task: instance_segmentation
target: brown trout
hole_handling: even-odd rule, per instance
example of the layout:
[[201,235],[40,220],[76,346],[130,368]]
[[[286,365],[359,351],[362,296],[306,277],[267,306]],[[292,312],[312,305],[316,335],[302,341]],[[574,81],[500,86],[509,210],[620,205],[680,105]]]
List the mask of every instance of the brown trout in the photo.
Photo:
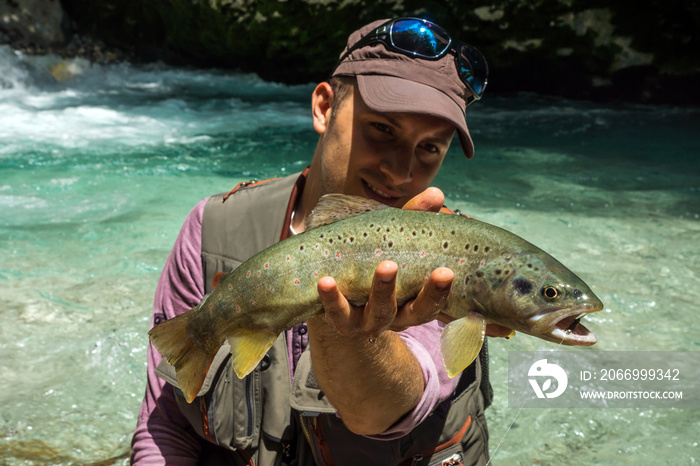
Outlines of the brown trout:
[[396,209],[361,197],[331,194],[323,197],[307,220],[305,232],[273,245],[257,254],[217,281],[215,290],[190,311],[155,326],[149,333],[152,342],[168,362],[175,367],[179,385],[189,403],[194,399],[201,387],[211,362],[225,340],[230,343],[233,367],[238,377],[243,378],[255,368],[281,332],[324,312],[317,291],[317,281],[324,276],[332,276],[347,299],[354,304],[366,303],[375,269],[382,260],[393,260],[399,267],[396,282],[396,296],[399,306],[418,295],[431,271],[441,266],[450,267],[455,275],[449,298],[439,320],[448,321],[440,336],[440,348],[447,374],[453,378],[476,359],[483,342],[487,323],[494,323],[556,343],[587,346],[595,344],[596,338],[580,321],[582,315],[603,309],[603,304],[583,281],[548,254],[518,236],[490,224],[458,215]]

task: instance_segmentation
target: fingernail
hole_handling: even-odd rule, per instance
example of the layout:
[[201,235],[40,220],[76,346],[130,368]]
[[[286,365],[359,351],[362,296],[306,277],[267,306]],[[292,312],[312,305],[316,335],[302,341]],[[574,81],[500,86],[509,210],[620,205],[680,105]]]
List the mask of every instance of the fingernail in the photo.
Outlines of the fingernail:
[[451,283],[445,283],[439,282],[435,284],[436,289],[439,291],[444,291],[449,289],[451,285]]

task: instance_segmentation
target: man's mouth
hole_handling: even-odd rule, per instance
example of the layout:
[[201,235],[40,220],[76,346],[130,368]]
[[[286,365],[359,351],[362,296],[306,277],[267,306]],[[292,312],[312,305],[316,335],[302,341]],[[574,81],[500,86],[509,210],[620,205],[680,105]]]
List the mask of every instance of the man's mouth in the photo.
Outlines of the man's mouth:
[[394,205],[398,200],[398,196],[394,196],[371,184],[364,180],[362,180],[363,187],[369,198],[376,200],[383,203],[387,205]]

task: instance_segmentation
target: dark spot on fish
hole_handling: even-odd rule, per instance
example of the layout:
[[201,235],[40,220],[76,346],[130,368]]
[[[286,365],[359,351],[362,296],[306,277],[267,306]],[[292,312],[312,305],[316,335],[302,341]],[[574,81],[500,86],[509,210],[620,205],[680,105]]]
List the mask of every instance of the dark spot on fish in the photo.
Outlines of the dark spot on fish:
[[390,232],[390,228],[387,228],[386,231],[387,233]]
[[468,284],[471,278],[471,275],[467,275],[465,281],[465,285]]
[[414,230],[412,233],[413,236],[416,236],[417,234],[416,230],[415,232]]
[[539,267],[535,267],[534,270],[535,271],[539,271],[540,270]]
[[532,268],[534,266],[530,263],[528,263],[527,266],[528,268]]
[[383,240],[386,241],[387,240],[387,236],[385,235],[383,235]]
[[493,272],[497,275],[500,275],[502,273],[501,269],[497,269]]
[[355,238],[354,237],[350,237],[350,239],[349,239],[351,243],[354,242]]
[[333,242],[333,238],[330,238],[329,241],[330,244],[334,243]]
[[532,291],[533,285],[531,281],[523,278],[516,278],[513,282],[513,286],[516,292],[522,295],[528,294]]
[[455,230],[452,230],[451,233],[451,235],[455,235],[456,234]]
[[479,246],[478,245],[474,245],[474,248],[473,249],[475,252],[478,251]]
[[479,270],[480,271],[475,272],[475,275],[480,278],[483,277],[484,274],[483,271]]
[[425,230],[423,229],[421,232],[421,234],[425,234]]
[[304,250],[304,246],[302,244],[300,247],[300,251],[303,251]]
[[466,244],[465,249],[466,250],[470,250],[470,244]]
[[363,235],[365,237],[367,237],[368,233],[367,235],[367,232],[364,232]]
[[342,236],[340,235],[338,235],[337,239],[340,240],[342,239]]
[[374,224],[370,224],[369,227],[369,228],[373,228],[374,226]]
[[490,247],[486,246],[484,249],[484,252],[488,253],[490,251]]
[[444,242],[443,247],[443,248],[447,249],[448,247],[448,242]]
[[509,275],[510,274],[510,270],[506,269],[508,270],[505,270],[505,275]]
[[388,246],[389,248],[393,247],[393,242],[391,241],[389,241]]
[[507,256],[503,259],[506,261],[510,261],[512,260],[512,256]]
[[404,229],[402,226],[399,231],[402,232],[404,231]]
[[381,229],[381,227],[378,227],[376,230],[378,233]]
[[578,289],[574,289],[573,292],[573,294],[575,298],[579,298],[583,296],[583,292],[582,291]]
[[429,233],[429,237],[432,237],[433,236],[433,232],[431,230]]

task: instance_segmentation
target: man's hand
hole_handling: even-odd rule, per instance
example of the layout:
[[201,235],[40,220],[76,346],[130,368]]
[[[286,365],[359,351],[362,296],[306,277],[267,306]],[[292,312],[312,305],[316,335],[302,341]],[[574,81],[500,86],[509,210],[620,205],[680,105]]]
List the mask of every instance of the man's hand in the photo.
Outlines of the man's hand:
[[[409,327],[423,324],[436,319],[447,302],[454,274],[449,268],[441,267],[432,272],[425,285],[416,298],[407,302],[398,308],[395,295],[396,279],[398,268],[397,264],[391,261],[383,261],[376,269],[368,301],[365,306],[355,306],[349,303],[338,289],[335,280],[331,277],[323,277],[318,283],[318,290],[328,324],[339,333],[346,336],[361,335],[370,338],[376,338],[386,330],[400,331]],[[430,188],[409,201],[403,208],[410,210],[418,210],[438,212],[442,208],[445,195],[437,188]],[[503,337],[510,335],[511,330],[496,324],[488,324],[486,333],[490,336]]]
[[[417,405],[423,394],[424,379],[421,367],[413,354],[395,331],[422,324],[437,318],[447,301],[454,274],[449,268],[441,267],[433,271],[416,298],[399,307],[396,301],[396,281],[398,265],[391,261],[384,261],[376,268],[367,304],[363,306],[352,306],[340,292],[334,279],[324,276],[318,283],[318,292],[326,313],[308,320],[311,359],[318,382],[346,426],[353,432],[360,435],[373,435],[383,432]],[[438,212],[443,204],[444,196],[440,190],[432,187],[409,201],[403,208]]]

